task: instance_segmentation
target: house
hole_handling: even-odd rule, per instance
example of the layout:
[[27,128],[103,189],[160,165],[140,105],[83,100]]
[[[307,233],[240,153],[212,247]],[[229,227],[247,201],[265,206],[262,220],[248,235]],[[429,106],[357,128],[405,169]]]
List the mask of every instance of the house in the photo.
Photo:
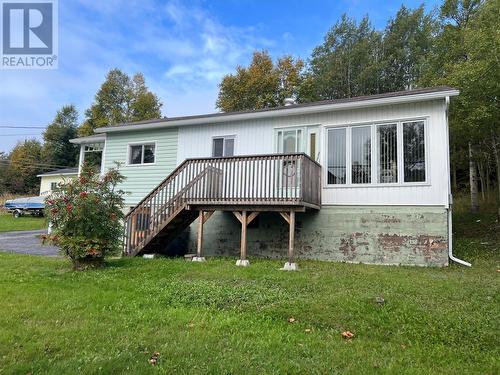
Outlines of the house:
[[37,175],[37,177],[41,178],[40,189],[40,196],[46,195],[50,194],[58,188],[58,184],[63,183],[69,179],[77,177],[78,173],[78,168],[66,168],[52,171]]
[[172,243],[180,241],[185,252],[198,254],[193,260],[203,260],[205,256],[239,255],[238,265],[248,265],[247,256],[288,258],[285,268],[296,268],[296,258],[368,263],[446,266],[451,255],[451,195],[449,176],[448,110],[450,97],[458,95],[458,91],[448,87],[435,87],[337,100],[294,105],[289,99],[283,107],[259,110],[168,118],[97,128],[96,135],[71,140],[81,146],[80,164],[91,155],[100,154],[102,172],[122,162],[121,171],[126,178],[121,188],[127,191],[124,256],[171,250]]

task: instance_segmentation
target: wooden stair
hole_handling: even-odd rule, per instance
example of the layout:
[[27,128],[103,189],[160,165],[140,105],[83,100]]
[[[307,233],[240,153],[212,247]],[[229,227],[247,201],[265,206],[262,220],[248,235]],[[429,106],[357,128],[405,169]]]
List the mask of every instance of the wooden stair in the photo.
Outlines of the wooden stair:
[[183,162],[125,216],[125,226],[123,256],[135,256],[143,253],[154,252],[164,248],[195,221],[201,211],[231,210],[233,211],[251,209],[258,210],[275,210],[287,207],[319,209],[321,204],[321,166],[303,153],[296,153],[195,159],[188,159]]

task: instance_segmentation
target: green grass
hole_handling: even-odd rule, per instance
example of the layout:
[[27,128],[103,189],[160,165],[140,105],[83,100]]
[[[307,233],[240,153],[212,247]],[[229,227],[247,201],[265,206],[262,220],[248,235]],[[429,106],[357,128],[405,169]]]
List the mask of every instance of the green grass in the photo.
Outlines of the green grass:
[[43,229],[47,228],[47,223],[46,219],[42,217],[24,216],[18,218],[14,218],[13,215],[5,212],[0,212],[0,232],[30,230]]
[[[301,261],[301,272],[289,273],[277,271],[284,261],[254,260],[248,269],[235,268],[233,259],[211,259],[204,264],[168,259],[111,259],[105,269],[83,272],[71,272],[66,260],[6,254],[0,255],[0,373],[184,373],[245,373],[250,374],[273,373],[437,373],[450,374],[465,373],[492,374],[500,372],[499,313],[500,309],[499,286],[498,225],[490,213],[471,217],[463,214],[456,222],[455,230],[463,233],[454,241],[457,255],[473,262],[472,269],[454,265],[447,268],[394,267]],[[152,366],[147,361],[154,352],[160,352],[158,366]],[[340,333],[347,329],[355,333],[353,340],[344,340]],[[385,305],[379,305],[373,300],[381,295],[385,300]],[[288,317],[294,317],[297,323],[289,324]]]

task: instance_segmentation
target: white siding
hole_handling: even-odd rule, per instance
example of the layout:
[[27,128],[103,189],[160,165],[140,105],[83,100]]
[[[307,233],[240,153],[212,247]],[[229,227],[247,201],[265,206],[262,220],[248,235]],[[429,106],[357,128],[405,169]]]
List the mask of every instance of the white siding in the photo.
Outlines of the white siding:
[[[425,118],[427,122],[426,149],[428,161],[428,184],[411,186],[386,186],[368,185],[351,187],[323,187],[322,205],[448,205],[448,185],[447,146],[445,100],[432,101],[340,111],[334,111],[314,114],[248,121],[231,122],[222,124],[211,124],[179,127],[178,142],[177,165],[186,158],[209,157],[212,151],[212,138],[216,136],[235,135],[235,155],[265,154],[275,152],[275,127],[320,125],[321,134],[320,159],[322,165],[326,165],[326,128],[333,126],[351,125],[363,123]],[[323,168],[323,181],[326,180],[326,168]]]

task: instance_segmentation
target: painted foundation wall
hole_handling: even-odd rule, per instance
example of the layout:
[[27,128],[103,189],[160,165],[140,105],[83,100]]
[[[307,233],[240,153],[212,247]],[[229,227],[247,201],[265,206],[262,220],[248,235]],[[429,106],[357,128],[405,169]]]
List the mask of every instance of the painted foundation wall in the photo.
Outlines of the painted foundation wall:
[[[296,213],[296,229],[295,252],[297,259],[309,259],[376,264],[385,264],[431,266],[448,266],[447,244],[447,217],[445,208],[416,206],[412,207],[324,206],[320,211]],[[248,227],[248,257],[282,258],[286,260],[288,243],[288,225],[278,213],[261,213],[255,224]],[[204,225],[204,247],[203,251],[205,256],[239,256],[241,226],[231,212],[216,212]],[[187,248],[190,253],[196,253],[197,221],[189,229]]]

